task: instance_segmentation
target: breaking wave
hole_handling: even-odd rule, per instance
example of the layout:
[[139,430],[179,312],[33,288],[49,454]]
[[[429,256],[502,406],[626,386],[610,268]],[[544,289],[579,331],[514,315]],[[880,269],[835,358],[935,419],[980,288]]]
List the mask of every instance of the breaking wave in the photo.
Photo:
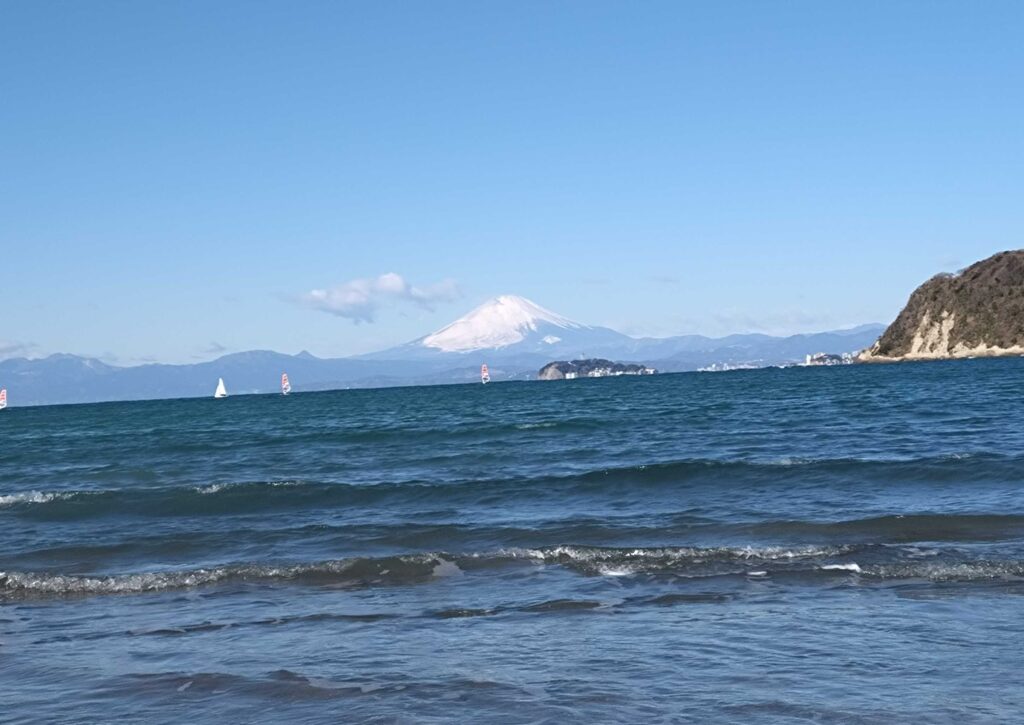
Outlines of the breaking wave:
[[65,499],[77,495],[75,492],[53,492],[49,493],[36,491],[29,491],[20,493],[5,495],[0,495],[0,507],[7,507],[19,504],[42,504],[57,500]]
[[[295,564],[242,563],[218,567],[98,576],[87,576],[9,571],[0,573],[0,597],[134,594],[235,583],[242,584],[284,583],[303,586],[336,587],[363,587],[419,584],[488,568],[514,566],[558,566],[582,576],[630,577],[647,576],[693,579],[728,576],[761,577],[796,574],[802,576],[855,574],[868,580],[925,579],[934,581],[1017,580],[1024,578],[1024,560],[933,560],[916,550],[869,549],[853,547],[714,547],[603,548],[567,545],[534,549],[505,549],[488,552],[458,554],[434,552],[381,557],[364,557]],[[876,560],[869,564],[851,560],[858,554]]]
[[375,558],[357,558],[298,564],[243,564],[187,570],[136,573],[106,576],[80,576],[56,574],[17,572],[0,572],[0,595],[35,594],[50,595],[101,594],[132,594],[206,586],[221,583],[271,583],[276,582],[328,586],[349,586],[410,583],[463,573],[452,560],[436,554],[415,554],[402,556]]

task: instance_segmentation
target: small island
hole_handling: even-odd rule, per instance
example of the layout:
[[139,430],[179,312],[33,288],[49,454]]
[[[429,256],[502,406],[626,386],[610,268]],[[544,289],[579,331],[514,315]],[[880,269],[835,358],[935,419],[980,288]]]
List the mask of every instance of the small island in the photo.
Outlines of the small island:
[[594,378],[628,375],[651,375],[657,373],[656,369],[641,364],[627,363],[619,363],[603,359],[590,358],[567,361],[558,361],[549,363],[540,369],[537,379],[544,380],[553,380],[572,379],[589,377]]

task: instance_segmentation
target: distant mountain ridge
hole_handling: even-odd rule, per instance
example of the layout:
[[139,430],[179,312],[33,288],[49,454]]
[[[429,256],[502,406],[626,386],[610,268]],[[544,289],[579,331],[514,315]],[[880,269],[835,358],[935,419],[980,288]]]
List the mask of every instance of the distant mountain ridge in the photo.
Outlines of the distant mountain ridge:
[[715,363],[773,365],[802,360],[806,354],[822,352],[854,352],[873,343],[884,326],[868,325],[848,330],[784,337],[755,334],[732,335],[718,339],[695,335],[661,338],[634,338],[610,329],[577,323],[516,295],[504,295],[488,301],[440,330],[405,344],[376,353],[345,358],[323,359],[304,351],[296,355],[257,350],[230,354],[208,362],[181,365],[159,364],[119,367],[91,358],[59,353],[42,359],[17,358],[0,361],[0,385],[9,388],[10,406],[212,396],[219,376],[224,378],[229,394],[277,392],[282,371],[288,373],[295,392],[337,388],[478,382],[481,363],[488,363],[492,380],[535,379],[539,368],[554,360],[598,357],[653,366],[663,372],[695,370]]
[[911,295],[905,307],[875,343],[858,357],[866,362],[1014,355],[1024,355],[1024,250],[1002,252],[971,265],[957,274],[940,274],[920,285]]

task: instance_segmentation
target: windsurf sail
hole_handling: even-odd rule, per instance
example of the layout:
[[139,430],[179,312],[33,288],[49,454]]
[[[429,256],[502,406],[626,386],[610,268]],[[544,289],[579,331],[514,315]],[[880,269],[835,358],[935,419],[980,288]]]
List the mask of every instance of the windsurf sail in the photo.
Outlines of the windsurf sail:
[[224,398],[228,396],[226,389],[223,378],[219,378],[217,387],[214,396],[216,398]]
[[6,409],[7,405],[7,392],[5,388],[1,388],[0,391],[0,410]]
[[281,390],[283,395],[288,395],[291,391],[291,386],[288,377],[287,373],[282,373],[281,382]]
[[481,367],[481,383],[485,384],[489,383],[491,378],[490,378],[488,366],[484,363]]

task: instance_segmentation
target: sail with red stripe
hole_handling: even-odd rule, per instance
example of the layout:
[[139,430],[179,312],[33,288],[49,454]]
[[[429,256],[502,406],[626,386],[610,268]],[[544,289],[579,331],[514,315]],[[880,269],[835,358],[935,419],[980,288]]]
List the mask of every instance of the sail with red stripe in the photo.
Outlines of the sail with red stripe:
[[283,395],[288,395],[291,391],[291,387],[287,373],[282,373],[281,382],[281,390]]
[[487,365],[483,364],[481,367],[481,382],[486,385],[490,380],[489,370]]
[[0,391],[0,410],[6,409],[7,405],[7,392],[5,388],[1,388]]

